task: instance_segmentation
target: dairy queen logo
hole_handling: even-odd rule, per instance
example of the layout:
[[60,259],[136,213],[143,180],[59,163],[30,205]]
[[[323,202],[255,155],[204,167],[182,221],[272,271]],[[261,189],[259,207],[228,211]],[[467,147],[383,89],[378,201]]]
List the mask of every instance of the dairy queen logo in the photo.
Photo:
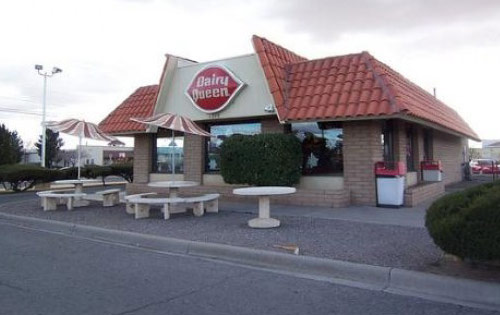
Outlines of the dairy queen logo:
[[186,94],[196,108],[207,113],[214,113],[222,110],[229,105],[232,100],[243,87],[244,83],[236,77],[233,73],[223,66],[213,65],[204,68],[197,73],[186,90]]

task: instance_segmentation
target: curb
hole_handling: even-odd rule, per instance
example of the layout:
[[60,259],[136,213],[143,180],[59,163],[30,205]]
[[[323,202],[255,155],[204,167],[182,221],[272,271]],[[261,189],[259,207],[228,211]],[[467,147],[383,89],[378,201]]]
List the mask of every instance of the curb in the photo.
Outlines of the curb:
[[166,253],[171,253],[191,256],[208,259],[213,259],[286,273],[291,273],[304,277],[325,280],[345,285],[409,296],[413,296],[436,301],[500,311],[500,283],[494,283],[458,278],[395,268],[378,266],[307,256],[303,256],[228,245],[185,240],[126,231],[114,230],[91,226],[0,213],[0,219],[14,225],[48,232],[65,234],[97,241],[102,241]]

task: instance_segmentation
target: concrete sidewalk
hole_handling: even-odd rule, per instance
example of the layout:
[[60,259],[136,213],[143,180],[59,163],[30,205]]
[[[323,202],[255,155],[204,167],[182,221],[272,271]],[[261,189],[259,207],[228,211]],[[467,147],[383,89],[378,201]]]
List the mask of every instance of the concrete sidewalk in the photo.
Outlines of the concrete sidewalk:
[[[290,216],[340,220],[367,223],[389,225],[424,228],[425,226],[425,218],[426,210],[432,201],[426,202],[416,207],[410,208],[403,207],[399,208],[383,208],[368,206],[353,206],[342,208],[314,207],[273,204],[271,200],[271,216]],[[256,199],[254,203],[226,202],[220,202],[220,209],[224,211],[254,214],[258,213],[258,202]]]

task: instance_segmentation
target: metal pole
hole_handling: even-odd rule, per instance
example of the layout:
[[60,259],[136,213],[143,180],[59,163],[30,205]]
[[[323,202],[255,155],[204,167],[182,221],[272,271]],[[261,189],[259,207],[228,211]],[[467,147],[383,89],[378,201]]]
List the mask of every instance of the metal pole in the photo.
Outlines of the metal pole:
[[47,75],[43,74],[43,104],[42,125],[42,136],[41,157],[41,165],[42,167],[46,167],[45,159],[46,155],[46,100],[47,80]]
[[80,179],[81,171],[81,153],[82,139],[82,135],[80,132],[79,139],[79,144],[77,152],[78,152],[78,175],[77,179],[79,180]]
[[175,159],[174,161],[175,156],[174,152],[175,148],[175,136],[173,128],[172,130],[172,174],[175,175]]

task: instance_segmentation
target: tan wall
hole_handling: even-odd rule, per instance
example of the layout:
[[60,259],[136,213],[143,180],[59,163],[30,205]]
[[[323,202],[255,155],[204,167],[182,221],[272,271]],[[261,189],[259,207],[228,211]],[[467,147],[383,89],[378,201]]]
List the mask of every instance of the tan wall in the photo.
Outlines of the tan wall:
[[297,184],[297,188],[301,189],[314,190],[324,190],[328,191],[339,190],[344,189],[344,176],[330,176],[326,175],[324,176],[302,176],[298,185]]
[[150,182],[161,181],[180,181],[184,180],[184,174],[180,174],[162,173],[151,173],[150,176]]
[[443,168],[443,180],[445,184],[456,182],[462,180],[462,173],[461,164],[463,161],[463,149],[464,145],[467,145],[467,140],[464,138],[443,133],[442,132],[434,131],[433,136],[433,159],[441,161]]
[[352,204],[372,205],[376,205],[375,184],[375,179],[373,169],[374,163],[383,159],[383,152],[381,142],[381,121],[370,120],[368,121],[359,121],[345,122],[343,125],[344,144],[343,148],[344,160],[344,184],[345,188],[350,190]]
[[395,161],[400,161],[405,163],[406,165],[406,123],[403,121],[397,120],[395,121],[394,122],[394,157]]
[[421,173],[417,172],[407,172],[406,176],[405,177],[405,187],[410,187],[418,184],[420,176],[419,174]]
[[134,170],[134,183],[145,183],[149,182],[149,175],[152,170],[152,155],[153,139],[152,134],[135,134],[134,137],[134,160],[133,164]]
[[445,188],[443,182],[428,182],[422,185],[416,186],[406,190],[404,196],[404,205],[407,207],[413,207],[418,205],[424,202],[442,195],[445,193]]
[[[297,189],[312,190],[321,190],[325,191],[332,190],[342,190],[344,187],[344,180],[342,176],[302,176],[299,183],[296,187]],[[203,181],[204,185],[211,186],[238,186],[225,183],[221,175],[217,174],[203,174]]]
[[202,178],[204,170],[204,163],[205,141],[204,137],[196,135],[188,134],[186,133],[184,137],[184,180],[194,181],[202,183]]

